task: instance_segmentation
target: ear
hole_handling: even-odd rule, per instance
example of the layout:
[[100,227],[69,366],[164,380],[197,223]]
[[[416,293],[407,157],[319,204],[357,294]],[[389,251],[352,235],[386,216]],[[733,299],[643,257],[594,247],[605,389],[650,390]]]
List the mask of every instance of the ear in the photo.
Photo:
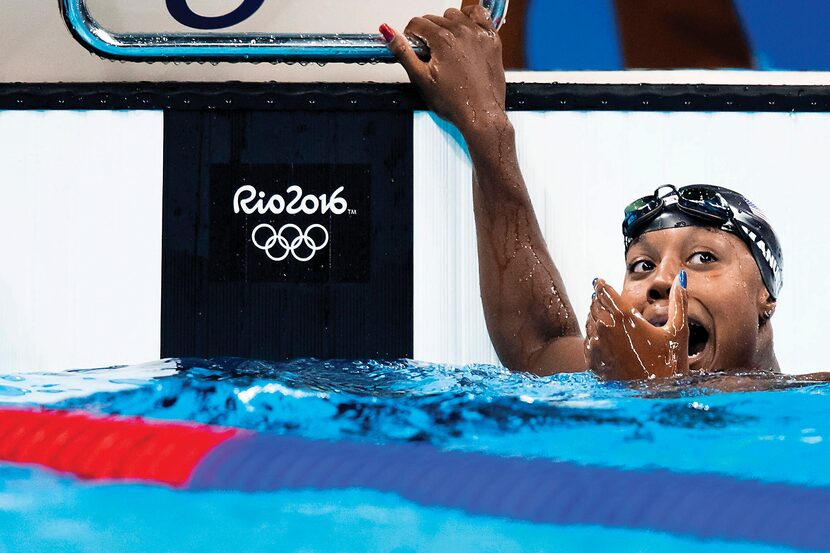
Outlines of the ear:
[[758,311],[758,315],[759,327],[766,325],[772,317],[775,311],[777,304],[777,299],[772,298],[765,286],[762,286],[759,292],[757,305]]

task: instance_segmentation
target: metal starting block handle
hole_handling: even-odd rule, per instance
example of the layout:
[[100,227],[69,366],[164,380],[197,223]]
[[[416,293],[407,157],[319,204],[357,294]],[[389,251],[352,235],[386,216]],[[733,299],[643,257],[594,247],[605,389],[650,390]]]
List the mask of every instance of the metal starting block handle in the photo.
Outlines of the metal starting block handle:
[[[108,30],[96,21],[90,13],[85,0],[59,0],[62,13],[69,30],[82,45],[95,54],[107,58],[127,61],[150,62],[319,62],[395,62],[394,56],[389,51],[382,36],[371,34],[287,34],[207,32],[181,33],[116,33]],[[504,22],[509,0],[481,0],[481,5],[488,9],[495,28],[499,29]],[[218,27],[220,18],[197,16],[188,10],[195,17],[187,25],[204,30]],[[245,18],[261,7],[264,0],[248,0],[231,13]],[[429,57],[428,49],[419,39],[408,37],[418,56]],[[186,7],[186,0],[167,0],[168,7]]]

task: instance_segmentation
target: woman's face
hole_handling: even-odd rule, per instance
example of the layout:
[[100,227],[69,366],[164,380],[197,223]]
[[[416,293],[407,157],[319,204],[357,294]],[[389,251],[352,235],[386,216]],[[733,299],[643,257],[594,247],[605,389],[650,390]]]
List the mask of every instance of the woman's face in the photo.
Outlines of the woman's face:
[[757,266],[746,245],[737,236],[718,229],[699,227],[682,227],[646,232],[631,245],[626,256],[627,269],[622,296],[641,312],[648,321],[657,326],[665,325],[667,319],[669,293],[673,280],[681,269],[687,270],[688,314],[690,324],[689,369],[706,371],[721,370],[754,369],[763,347],[771,348],[771,339],[766,346],[761,342],[761,322],[765,320],[764,313],[775,307],[764,286]]

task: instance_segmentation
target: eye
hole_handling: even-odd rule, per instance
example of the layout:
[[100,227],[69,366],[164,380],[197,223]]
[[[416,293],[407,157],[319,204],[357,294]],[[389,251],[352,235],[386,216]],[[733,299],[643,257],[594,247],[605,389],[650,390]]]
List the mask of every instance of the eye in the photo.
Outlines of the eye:
[[636,273],[644,273],[652,270],[656,267],[651,261],[645,260],[638,260],[631,264],[628,268],[629,272]]
[[712,263],[718,261],[716,256],[710,252],[704,251],[694,253],[689,259],[689,262],[695,264],[707,264]]

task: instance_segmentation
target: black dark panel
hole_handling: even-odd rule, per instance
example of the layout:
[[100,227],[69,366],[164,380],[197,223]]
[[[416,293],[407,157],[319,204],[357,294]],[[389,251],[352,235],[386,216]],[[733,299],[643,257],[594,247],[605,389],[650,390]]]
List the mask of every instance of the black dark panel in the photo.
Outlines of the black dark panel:
[[[336,111],[359,112],[380,110],[410,112],[427,108],[413,87],[407,84],[345,83],[144,83],[0,83],[0,109],[155,109],[186,111],[216,110],[221,111],[259,110],[264,111]],[[745,85],[509,83],[506,106],[510,110],[568,111],[575,110],[809,112],[830,111],[830,86]]]
[[228,111],[251,110],[274,111],[318,111],[322,110],[355,111],[383,110],[410,111],[426,107],[412,85],[406,84],[348,83],[287,83],[223,82],[219,83],[181,82],[148,82],[120,83],[104,82],[100,83],[0,83],[0,109],[68,109],[109,110],[118,109],[143,110],[174,109],[178,111],[200,111],[207,110]]
[[162,308],[162,356],[237,356],[271,359],[311,356],[323,358],[395,358],[412,356],[412,114],[404,112],[191,112],[169,111],[165,113]]

